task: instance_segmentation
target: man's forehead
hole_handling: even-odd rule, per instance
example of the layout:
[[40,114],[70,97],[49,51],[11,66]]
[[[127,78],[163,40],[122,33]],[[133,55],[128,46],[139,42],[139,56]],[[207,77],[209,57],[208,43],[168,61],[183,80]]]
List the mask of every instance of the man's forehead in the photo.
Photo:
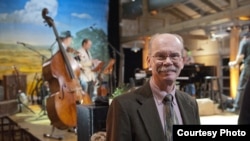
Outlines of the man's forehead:
[[157,36],[153,39],[153,43],[175,43],[182,44],[182,42],[178,37],[171,34],[162,34]]

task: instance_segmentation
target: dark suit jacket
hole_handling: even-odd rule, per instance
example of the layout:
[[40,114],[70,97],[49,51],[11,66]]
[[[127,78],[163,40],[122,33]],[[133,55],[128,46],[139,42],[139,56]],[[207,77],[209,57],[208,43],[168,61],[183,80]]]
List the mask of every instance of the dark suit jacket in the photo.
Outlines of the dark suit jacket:
[[250,100],[250,77],[249,79],[246,86],[242,101],[242,105],[241,106],[239,115],[238,120],[238,124],[250,124],[250,110],[249,106]]
[[[106,127],[107,131],[107,141],[164,141],[164,132],[161,123],[160,119],[150,86],[148,81],[146,84],[132,92],[114,98],[109,108],[107,119],[107,123]],[[200,119],[199,114],[198,105],[195,99],[188,94],[177,90],[176,93],[176,97],[180,110],[184,125],[185,124],[200,124]]]

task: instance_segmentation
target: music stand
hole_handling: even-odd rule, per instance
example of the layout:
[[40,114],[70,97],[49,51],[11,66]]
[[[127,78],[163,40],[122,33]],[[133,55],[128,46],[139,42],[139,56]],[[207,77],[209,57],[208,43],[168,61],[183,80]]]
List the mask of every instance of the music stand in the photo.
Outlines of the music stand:
[[100,73],[101,70],[104,64],[104,63],[105,62],[102,61],[98,62],[98,63],[92,70],[93,72]]
[[112,77],[113,65],[114,65],[116,60],[114,59],[110,59],[109,63],[108,64],[103,71],[103,74],[105,74],[109,76],[109,83],[110,89],[109,90],[109,94],[112,94],[113,93],[112,89],[113,91],[113,85],[111,83],[113,82],[111,81]]

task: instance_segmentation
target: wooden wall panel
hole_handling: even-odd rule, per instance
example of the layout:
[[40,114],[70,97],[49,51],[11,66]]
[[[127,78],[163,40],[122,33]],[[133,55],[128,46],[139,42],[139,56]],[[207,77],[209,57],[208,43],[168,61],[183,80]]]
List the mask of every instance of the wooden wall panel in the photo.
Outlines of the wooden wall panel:
[[[18,95],[18,91],[19,87],[21,91],[22,90],[25,94],[26,93],[26,89],[27,85],[26,75],[22,74],[18,76],[14,75],[4,75],[3,78],[4,94],[4,98],[5,100],[16,99]],[[20,87],[18,83],[18,82],[20,82]]]

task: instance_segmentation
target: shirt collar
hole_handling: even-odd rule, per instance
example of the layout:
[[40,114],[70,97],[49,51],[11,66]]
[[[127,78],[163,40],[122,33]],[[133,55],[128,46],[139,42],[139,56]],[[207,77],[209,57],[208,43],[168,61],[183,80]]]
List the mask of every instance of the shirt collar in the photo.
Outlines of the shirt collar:
[[174,89],[169,93],[168,93],[165,91],[161,91],[157,85],[156,85],[154,80],[153,77],[151,77],[150,82],[150,86],[152,90],[153,94],[154,97],[157,103],[158,104],[162,104],[162,102],[164,98],[167,94],[171,94],[173,97],[173,105],[176,105],[176,100],[175,96],[176,88],[174,85]]

